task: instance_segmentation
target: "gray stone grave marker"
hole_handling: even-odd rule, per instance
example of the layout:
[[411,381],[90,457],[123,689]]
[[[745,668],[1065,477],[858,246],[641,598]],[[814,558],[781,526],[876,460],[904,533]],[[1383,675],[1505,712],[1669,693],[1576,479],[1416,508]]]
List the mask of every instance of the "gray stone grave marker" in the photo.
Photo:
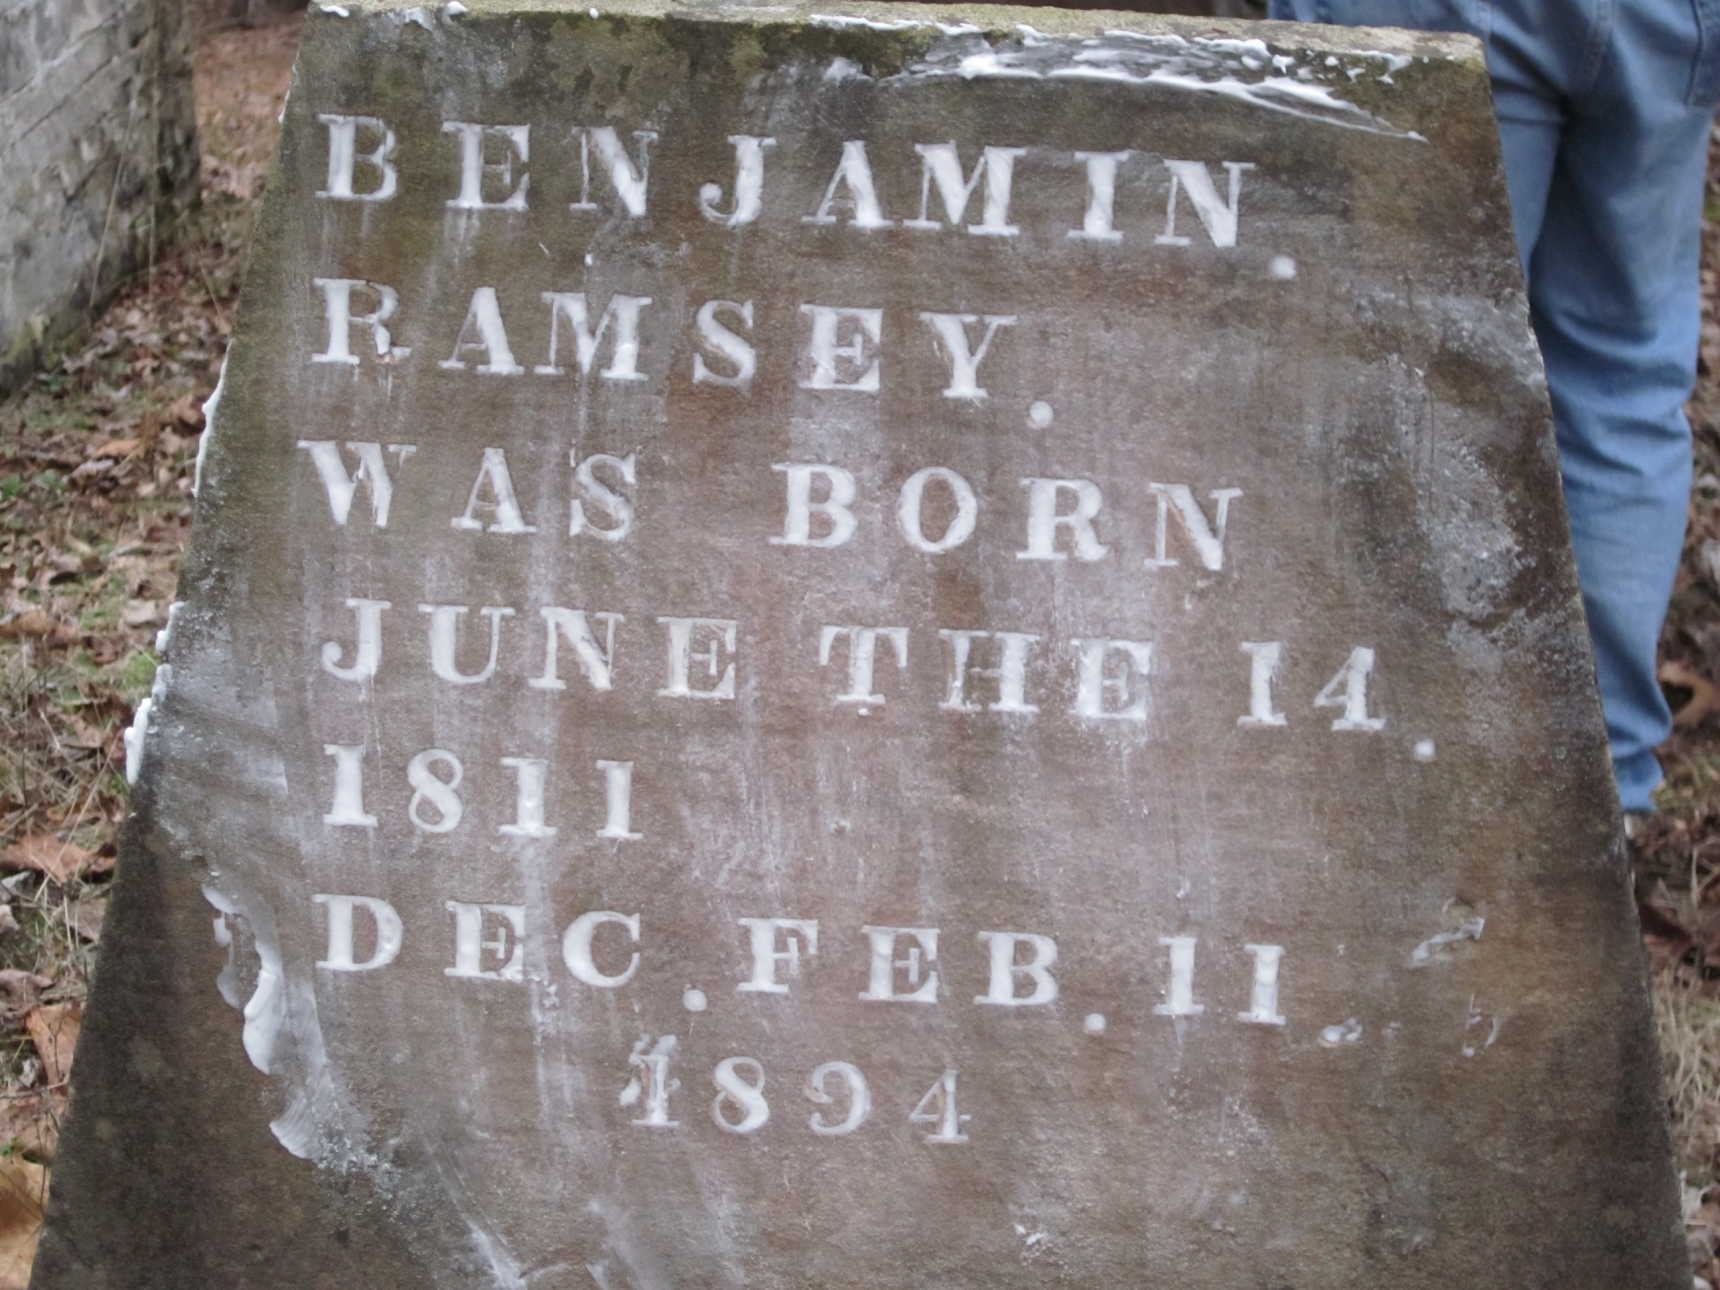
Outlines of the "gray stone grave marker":
[[1194,1290],[1685,1285],[1648,1014],[1551,442],[1477,54],[1447,38],[1007,9],[524,7],[353,2],[312,19],[199,485],[199,523],[155,701],[140,722],[138,794],[37,1290],[348,1288],[599,1290],[1117,1286]]

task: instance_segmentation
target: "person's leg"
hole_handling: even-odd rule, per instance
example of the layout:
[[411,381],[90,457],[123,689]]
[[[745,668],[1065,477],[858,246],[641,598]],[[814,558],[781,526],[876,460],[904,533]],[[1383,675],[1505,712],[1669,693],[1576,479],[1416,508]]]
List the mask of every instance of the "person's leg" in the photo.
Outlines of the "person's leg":
[[1669,732],[1669,713],[1656,681],[1656,647],[1680,553],[1690,477],[1689,431],[1681,410],[1693,382],[1699,315],[1697,271],[1703,176],[1712,107],[1690,106],[1720,96],[1720,31],[1709,32],[1705,51],[1693,7],[1656,0],[1608,0],[1551,14],[1546,0],[1273,0],[1274,17],[1470,31],[1485,40],[1518,244],[1528,273],[1534,326],[1546,362],[1573,538],[1621,802],[1625,810],[1648,810],[1662,775],[1652,750]]
[[1670,732],[1669,711],[1656,681],[1656,648],[1680,554],[1690,482],[1689,430],[1682,410],[1693,383],[1699,323],[1698,269],[1703,187],[1711,109],[1686,105],[1696,42],[1690,8],[1684,5],[1682,37],[1666,25],[1676,7],[1646,0],[1621,0],[1609,46],[1586,85],[1577,85],[1530,268],[1532,313],[1552,392],[1567,503],[1622,806],[1628,811],[1649,810],[1662,774],[1652,749]]

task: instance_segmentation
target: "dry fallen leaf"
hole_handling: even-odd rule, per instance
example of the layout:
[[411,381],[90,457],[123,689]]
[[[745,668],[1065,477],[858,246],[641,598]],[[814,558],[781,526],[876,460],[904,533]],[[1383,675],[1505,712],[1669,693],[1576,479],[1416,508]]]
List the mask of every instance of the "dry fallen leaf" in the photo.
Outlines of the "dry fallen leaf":
[[181,423],[189,427],[200,427],[203,421],[202,402],[195,394],[187,394],[174,402],[170,409],[170,414]]
[[24,837],[0,853],[0,868],[41,872],[61,885],[87,873],[99,873],[111,870],[114,862],[48,833]]
[[62,1085],[69,1075],[81,1026],[81,1006],[77,1004],[46,1004],[32,1009],[24,1018],[24,1025],[42,1061],[44,1072],[50,1085]]
[[1676,728],[1686,729],[1696,726],[1708,715],[1720,707],[1720,687],[1685,663],[1675,660],[1667,660],[1659,667],[1658,678],[1661,683],[1689,689],[1692,695],[1676,712],[1673,719]]
[[26,1012],[35,1006],[39,993],[55,984],[53,978],[19,969],[2,969],[0,973],[0,993],[9,1011],[16,1013]]
[[122,620],[125,625],[134,627],[148,625],[160,621],[160,607],[154,600],[144,599],[126,601],[122,611]]
[[0,1097],[0,1152],[23,1153],[50,1163],[56,1153],[59,1128],[65,1113],[67,1097],[63,1089],[9,1094]]
[[72,626],[43,611],[32,609],[5,619],[0,619],[0,639],[11,637],[20,638],[46,638],[57,644],[75,644],[80,636]]
[[88,457],[92,460],[104,458],[121,458],[130,456],[138,450],[140,441],[135,438],[113,438],[105,441],[88,450]]
[[81,938],[92,943],[99,941],[107,913],[108,901],[104,896],[77,901],[72,907],[69,916],[72,927]]
[[29,1280],[47,1197],[49,1174],[47,1169],[18,1155],[0,1156],[0,1290],[26,1290]]

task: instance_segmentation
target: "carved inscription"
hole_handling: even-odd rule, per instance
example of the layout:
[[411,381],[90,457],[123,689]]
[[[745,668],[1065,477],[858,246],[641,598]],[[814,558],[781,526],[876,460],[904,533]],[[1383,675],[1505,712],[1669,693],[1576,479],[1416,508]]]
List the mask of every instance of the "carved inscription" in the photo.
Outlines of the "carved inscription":
[[[1205,650],[1232,661],[1184,730],[1162,721],[1164,691],[1187,667],[1146,593],[1218,594],[1265,537],[1261,485],[1214,469],[1115,474],[1100,460],[999,479],[972,459],[929,447],[894,474],[829,451],[766,457],[754,478],[753,556],[833,580],[853,552],[887,553],[937,568],[983,551],[1005,580],[1092,567],[1141,588],[1139,611],[1082,616],[1081,607],[981,622],[942,611],[788,619],[718,594],[669,604],[607,579],[608,590],[527,600],[468,592],[402,596],[353,574],[325,583],[303,666],[338,705],[367,705],[378,686],[404,682],[436,699],[531,696],[572,713],[599,699],[654,721],[731,721],[785,689],[812,696],[831,723],[910,717],[925,729],[987,727],[1106,741],[1366,739],[1390,728],[1378,689],[1391,664],[1366,636],[1334,649],[1288,614],[1281,634],[1258,620]],[[883,1016],[970,1009],[1037,1019],[1100,1039],[1125,1024],[1174,1036],[1239,1028],[1268,1035],[1324,1025],[1293,1006],[1297,963],[1280,942],[1192,931],[1174,915],[1140,930],[1129,995],[1068,1016],[1060,1001],[1091,971],[1080,919],[984,927],[939,910],[835,924],[817,909],[759,909],[717,928],[702,949],[669,942],[649,903],[574,909],[532,906],[507,886],[463,887],[437,903],[410,909],[361,884],[312,896],[327,977],[406,972],[404,946],[431,945],[445,980],[466,989],[672,993],[689,1019],[727,998],[788,1015],[816,984]],[[809,204],[773,178],[796,146],[787,138],[732,134],[723,179],[676,191],[652,167],[664,141],[652,129],[445,120],[442,170],[408,172],[395,126],[375,116],[334,110],[316,115],[327,163],[322,202],[383,205],[430,187],[465,221],[543,217],[541,177],[557,171],[577,196],[547,213],[571,229],[686,209],[725,237],[764,225],[843,239],[860,255],[887,229],[994,244],[1127,243],[1163,257],[1247,248],[1247,197],[1257,163],[965,142],[843,140],[818,161],[825,179]],[[730,287],[671,310],[655,282],[465,281],[441,331],[426,322],[411,284],[365,274],[362,245],[303,282],[304,368],[425,374],[436,381],[601,383],[648,392],[678,382],[746,403],[770,365],[815,406],[848,409],[908,378],[963,409],[1044,432],[1058,416],[1049,398],[1001,407],[998,373],[1031,361],[1032,310],[952,299],[775,298]],[[298,494],[312,523],[353,544],[375,539],[409,516],[456,560],[527,559],[546,539],[618,563],[686,517],[652,508],[662,456],[614,438],[526,459],[515,442],[460,442],[403,428],[361,439],[307,432],[295,439]],[[451,845],[603,845],[624,859],[674,827],[639,803],[674,801],[679,767],[642,757],[601,730],[556,748],[523,733],[490,743],[443,721],[434,740],[407,747],[347,724],[323,742],[321,824],[330,840],[447,838]],[[736,1049],[696,1067],[677,1033],[648,1033],[614,1059],[616,1124],[655,1134],[803,1134],[817,1139],[893,1133],[941,1148],[1001,1130],[966,1109],[976,1077],[953,1051],[909,1085],[868,1074],[865,1053],[831,1051],[787,1062],[771,1051]],[[1060,228],[1023,219],[1026,187],[1074,169],[1083,187]],[[1151,210],[1121,202],[1123,178],[1158,185]],[[654,325],[672,312],[685,322],[680,337]]]

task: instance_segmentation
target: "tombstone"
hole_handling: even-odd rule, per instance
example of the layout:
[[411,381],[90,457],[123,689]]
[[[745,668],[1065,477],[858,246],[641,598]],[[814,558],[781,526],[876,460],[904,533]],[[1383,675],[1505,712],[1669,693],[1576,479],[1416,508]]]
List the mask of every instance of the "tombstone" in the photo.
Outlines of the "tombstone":
[[154,701],[139,721],[137,798],[36,1288],[398,1288],[1178,1287],[1686,1285],[1646,995],[1548,422],[1476,47],[1444,37],[1011,9],[462,6],[353,1],[313,15],[198,487],[198,528]]

